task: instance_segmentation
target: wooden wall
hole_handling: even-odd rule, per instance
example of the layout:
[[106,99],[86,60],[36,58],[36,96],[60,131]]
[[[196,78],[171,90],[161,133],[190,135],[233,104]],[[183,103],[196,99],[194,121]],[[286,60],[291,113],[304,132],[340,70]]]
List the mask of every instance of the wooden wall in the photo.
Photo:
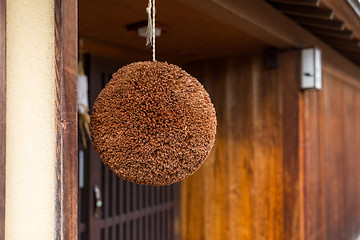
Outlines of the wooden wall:
[[305,92],[303,100],[303,116],[304,136],[303,140],[304,166],[304,194],[305,240],[345,240],[354,239],[360,232],[360,90],[359,85],[352,85],[345,82],[345,77],[335,75],[326,70],[323,74],[323,90],[319,92]]
[[280,68],[273,70],[264,69],[262,56],[255,56],[239,59],[233,58],[190,63],[185,68],[202,82],[209,92],[217,110],[218,124],[216,144],[207,161],[199,171],[181,183],[181,206],[182,210],[181,221],[182,239],[187,240],[251,240],[291,240],[300,239],[299,165],[298,138],[299,129],[298,118],[298,54],[294,52],[283,54],[283,63]]

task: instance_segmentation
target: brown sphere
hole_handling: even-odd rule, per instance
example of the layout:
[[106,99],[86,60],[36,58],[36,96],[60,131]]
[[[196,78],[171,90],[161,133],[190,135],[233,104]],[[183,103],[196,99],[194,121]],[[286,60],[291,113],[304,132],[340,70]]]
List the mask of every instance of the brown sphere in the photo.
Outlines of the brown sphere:
[[196,79],[176,65],[156,61],[154,62],[136,62],[123,67],[113,74],[112,78],[98,96],[93,106],[90,127],[92,143],[101,160],[115,173],[126,180],[139,184],[152,185],[168,185],[179,181],[192,174],[203,164],[210,152],[215,142],[216,126],[216,116],[214,107],[206,90]]

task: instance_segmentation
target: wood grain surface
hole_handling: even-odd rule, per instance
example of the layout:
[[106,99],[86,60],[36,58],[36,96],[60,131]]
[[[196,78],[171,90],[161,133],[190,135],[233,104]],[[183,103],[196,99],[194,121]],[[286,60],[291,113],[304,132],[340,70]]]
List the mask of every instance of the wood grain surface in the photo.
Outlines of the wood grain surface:
[[[156,59],[162,61],[177,62],[190,59],[202,59],[217,56],[223,56],[239,54],[247,54],[255,52],[261,52],[266,45],[263,43],[263,39],[250,37],[248,32],[237,30],[228,25],[218,21],[207,14],[203,14],[186,5],[178,1],[156,0],[156,26],[162,29],[162,35],[156,38]],[[124,59],[134,61],[151,60],[151,49],[145,46],[146,39],[139,36],[136,29],[128,30],[126,26],[143,21],[146,23],[147,17],[145,9],[148,1],[144,0],[136,1],[132,0],[110,1],[103,1],[100,6],[98,1],[79,0],[79,36],[84,39],[84,50],[92,54],[106,56],[112,58]],[[195,3],[199,1],[191,1]]]
[[360,161],[360,88],[347,84],[346,79],[339,75],[335,75],[328,71],[323,71],[323,88],[320,92],[310,91],[305,92],[303,101],[304,143],[303,147],[304,157],[304,206],[305,228],[305,240],[340,240],[355,239],[360,230],[360,183],[359,179]]
[[0,0],[0,240],[5,240],[5,189],[6,173],[5,169],[6,163],[6,0]]
[[182,229],[182,236],[184,240],[188,239],[195,240],[199,239],[214,240],[232,239],[253,240],[293,240],[300,239],[299,163],[298,141],[299,137],[298,97],[298,53],[293,52],[283,54],[283,63],[280,68],[273,70],[267,70],[263,65],[264,60],[261,55],[239,59],[233,58],[191,63],[185,68],[200,80],[209,92],[217,110],[218,126],[216,144],[208,159],[200,170],[181,183]]
[[78,239],[78,156],[77,137],[78,132],[77,127],[77,57],[78,53],[77,44],[78,39],[77,30],[77,1],[69,0],[55,0],[55,51],[56,63],[55,61],[56,83],[56,133],[56,199],[55,210],[56,214],[55,219],[56,223],[55,234],[55,239]]
[[[277,47],[281,49],[292,47],[300,47],[317,46],[322,50],[323,62],[329,67],[335,69],[342,69],[342,74],[356,76],[360,76],[360,68],[342,55],[337,51],[295,22],[273,7],[263,0],[244,0],[240,1],[236,0],[178,0],[196,9],[201,12],[213,17],[253,36],[264,41],[268,45]],[[352,29],[357,37],[359,35],[357,26],[360,24],[357,17],[345,1],[329,0],[321,0],[334,11],[336,15],[345,22],[346,26],[355,26]],[[359,81],[352,78],[343,78],[350,84],[359,85]]]

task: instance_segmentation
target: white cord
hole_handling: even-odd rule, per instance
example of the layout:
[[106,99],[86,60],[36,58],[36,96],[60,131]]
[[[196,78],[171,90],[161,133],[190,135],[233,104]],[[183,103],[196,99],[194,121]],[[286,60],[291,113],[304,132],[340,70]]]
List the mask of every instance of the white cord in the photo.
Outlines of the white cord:
[[151,14],[152,6],[152,2],[153,1],[149,0],[148,7],[147,6],[146,11],[148,15],[148,22],[146,34],[147,36],[146,46],[152,46],[152,18]]
[[147,39],[146,46],[152,46],[152,49],[153,61],[155,61],[155,36],[156,32],[155,25],[155,15],[156,11],[155,6],[155,0],[149,0],[148,6],[146,9],[146,11],[148,15],[147,37]]
[[155,36],[156,32],[154,31],[156,31],[155,26],[155,17],[156,11],[155,4],[155,0],[153,0],[153,5],[152,10],[153,14],[152,21],[152,31],[153,31],[152,35],[153,43],[152,42],[153,50],[153,61],[157,60],[155,58]]

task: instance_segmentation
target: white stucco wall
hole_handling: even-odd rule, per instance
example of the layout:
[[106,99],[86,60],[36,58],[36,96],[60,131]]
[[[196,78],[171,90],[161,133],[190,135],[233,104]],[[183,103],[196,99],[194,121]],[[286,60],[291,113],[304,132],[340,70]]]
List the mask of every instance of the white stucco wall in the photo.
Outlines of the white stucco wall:
[[54,95],[55,91],[54,74],[54,0],[7,0],[7,103],[6,152],[7,156],[6,163],[6,240],[20,239],[25,240],[39,239],[49,240],[54,238],[54,197],[55,141],[54,122],[55,110]]

